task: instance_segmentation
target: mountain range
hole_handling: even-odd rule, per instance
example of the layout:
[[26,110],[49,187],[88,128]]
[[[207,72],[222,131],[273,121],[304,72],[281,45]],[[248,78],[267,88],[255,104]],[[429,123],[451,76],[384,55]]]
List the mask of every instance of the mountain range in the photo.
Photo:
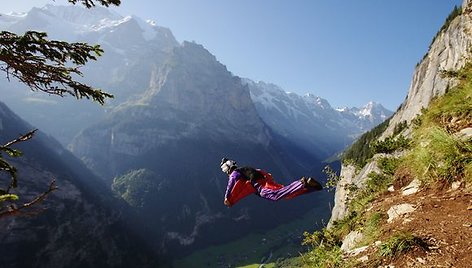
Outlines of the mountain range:
[[[0,15],[0,27],[19,33],[29,30],[47,31],[51,39],[62,39],[100,44],[105,51],[104,56],[83,68],[84,82],[103,88],[116,96],[104,107],[70,98],[60,99],[25,90],[19,83],[1,80],[0,87],[4,102],[23,118],[60,141],[70,152],[51,139],[43,140],[52,145],[44,149],[42,155],[32,155],[33,159],[44,157],[46,162],[51,162],[49,151],[67,154],[66,162],[76,163],[75,168],[83,171],[86,180],[71,180],[71,187],[65,187],[61,194],[66,195],[73,188],[83,184],[86,189],[96,188],[92,191],[83,190],[90,196],[107,196],[109,203],[91,200],[87,207],[102,206],[121,213],[135,215],[135,232],[146,229],[146,236],[152,243],[148,246],[161,256],[186,254],[197,248],[206,247],[279,225],[302,215],[309,209],[316,209],[319,213],[316,220],[326,219],[332,194],[325,192],[304,196],[287,202],[271,203],[250,197],[228,210],[223,204],[222,198],[226,185],[226,178],[219,168],[220,158],[225,157],[236,159],[240,165],[251,165],[270,171],[279,183],[287,183],[303,175],[322,176],[323,160],[342,150],[357,137],[393,114],[378,104],[372,102],[361,108],[333,109],[325,99],[311,95],[302,96],[288,92],[275,85],[238,77],[231,72],[201,45],[193,42],[177,42],[170,30],[132,16],[124,17],[104,8],[86,9],[74,6],[62,7],[48,5],[43,8],[35,8],[25,14]],[[25,220],[26,224],[43,228],[63,228],[64,217],[52,216],[58,219],[54,223]],[[51,208],[51,215],[56,215],[64,200],[53,199],[47,202]],[[120,224],[128,219],[96,215],[103,221]],[[100,241],[110,234],[106,226],[96,235]],[[90,211],[67,209],[69,218]],[[120,240],[123,230],[111,231]],[[143,258],[151,263],[155,256],[151,254]],[[87,228],[78,224],[73,230]],[[26,177],[34,177],[37,173],[31,172]],[[8,122],[13,126],[19,124],[13,120]],[[129,241],[142,239],[137,235]],[[45,163],[40,169],[48,170]],[[68,266],[66,262],[56,267]],[[73,157],[71,151],[82,163]]]
[[251,97],[256,106],[258,113],[265,122],[280,135],[290,140],[295,141],[297,145],[306,149],[306,150],[315,152],[322,157],[329,157],[335,152],[340,151],[353,142],[353,140],[366,131],[381,123],[394,113],[384,108],[381,104],[370,102],[363,107],[359,108],[348,108],[334,109],[327,100],[312,94],[308,94],[301,96],[295,93],[287,92],[275,85],[262,82],[256,83],[248,79],[243,79],[244,83],[249,87],[251,93]]
[[[65,98],[60,100],[40,95],[25,91],[11,90],[3,100],[11,106],[19,106],[16,112],[30,122],[56,137],[63,145],[67,145],[78,132],[103,117],[107,111],[129,100],[138,100],[151,87],[155,77],[172,54],[172,50],[181,46],[169,29],[157,25],[152,21],[146,21],[134,16],[122,16],[108,9],[102,8],[87,9],[75,6],[58,6],[48,5],[43,8],[33,8],[29,13],[1,15],[0,26],[4,29],[19,33],[29,30],[46,31],[50,38],[101,45],[105,52],[98,62],[93,62],[83,67],[84,81],[113,93],[115,98],[107,103],[105,110],[87,103],[71,104],[76,101]],[[275,132],[282,136],[290,135],[292,139],[306,141],[324,156],[344,148],[358,136],[389,117],[392,113],[380,105],[371,102],[364,107],[335,109],[330,106],[327,100],[309,94],[302,96],[295,93],[288,93],[283,89],[270,83],[254,82],[246,78],[242,78],[243,83],[249,87],[252,99],[261,117]],[[17,87],[17,84],[0,81],[0,89]],[[275,124],[281,117],[285,122],[296,120],[291,124]],[[40,114],[36,113],[37,107],[45,111]],[[63,119],[74,117],[74,123]],[[269,116],[275,111],[274,117]]]

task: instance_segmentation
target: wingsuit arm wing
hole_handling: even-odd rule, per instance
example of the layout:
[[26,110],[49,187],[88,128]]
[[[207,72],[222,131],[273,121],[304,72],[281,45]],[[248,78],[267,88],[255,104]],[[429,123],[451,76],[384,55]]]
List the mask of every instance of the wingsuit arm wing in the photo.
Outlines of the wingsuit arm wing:
[[239,173],[235,172],[232,172],[229,177],[229,178],[226,191],[225,194],[225,199],[230,199],[231,192],[233,189],[239,176]]

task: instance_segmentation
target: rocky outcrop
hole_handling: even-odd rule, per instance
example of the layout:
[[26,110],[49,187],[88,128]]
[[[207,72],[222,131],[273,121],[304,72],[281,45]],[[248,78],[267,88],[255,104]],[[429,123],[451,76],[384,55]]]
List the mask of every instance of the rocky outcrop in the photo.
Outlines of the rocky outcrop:
[[412,204],[408,204],[404,203],[406,204],[401,204],[393,206],[387,211],[388,216],[387,223],[390,223],[400,218],[404,217],[410,213],[416,210],[416,209]]
[[[356,167],[352,165],[343,165],[341,169],[340,179],[337,185],[334,200],[335,204],[332,210],[330,221],[328,223],[328,228],[332,226],[335,221],[340,220],[347,216],[349,212],[348,209],[348,205],[353,197],[349,189],[353,187],[358,188],[363,188],[368,177],[371,172],[378,172],[377,161],[371,161],[360,171],[356,170]],[[383,155],[378,155],[373,158],[377,159]]]
[[443,74],[444,71],[458,71],[471,56],[472,34],[472,15],[471,11],[472,7],[468,0],[464,0],[463,5],[462,14],[450,22],[449,27],[438,34],[424,58],[416,67],[408,92],[406,99],[391,120],[389,126],[382,136],[384,138],[392,134],[396,125],[404,121],[409,122],[421,113],[421,109],[427,107],[433,98],[442,95],[451,87],[455,84],[454,78]]

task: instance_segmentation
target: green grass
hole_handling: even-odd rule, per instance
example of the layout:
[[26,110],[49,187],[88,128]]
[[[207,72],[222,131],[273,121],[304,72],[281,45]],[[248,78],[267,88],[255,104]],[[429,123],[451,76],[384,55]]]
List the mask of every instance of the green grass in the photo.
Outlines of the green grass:
[[472,185],[472,162],[469,162],[469,163],[465,165],[464,170],[464,174],[465,178],[464,178],[467,184]]
[[396,257],[403,253],[407,252],[411,249],[416,245],[421,246],[424,244],[421,239],[418,238],[407,232],[400,232],[395,234],[391,237],[385,242],[380,245],[379,250],[379,255],[383,257]]
[[375,212],[368,217],[364,225],[363,224],[363,229],[362,231],[364,235],[364,238],[361,244],[362,246],[371,244],[377,240],[381,233],[381,226],[382,222],[384,219],[384,214],[383,214],[379,212]]
[[353,264],[351,262],[342,260],[341,255],[340,247],[342,239],[350,232],[355,230],[359,230],[363,232],[365,237],[361,244],[368,244],[376,240],[381,232],[380,226],[383,218],[383,214],[379,212],[371,213],[366,213],[366,208],[370,202],[376,198],[380,194],[386,191],[392,180],[392,176],[372,172],[368,176],[365,187],[358,189],[351,198],[353,200],[348,204],[350,213],[344,218],[334,222],[331,228],[309,234],[306,233],[304,243],[312,247],[311,251],[301,256],[304,264],[310,267],[322,267],[326,268],[333,267],[349,267]]
[[[338,267],[343,264],[342,253],[340,248],[341,242],[339,238],[340,237],[337,232],[336,234],[337,228],[327,229],[326,228],[321,231],[317,231],[311,234],[306,232],[304,234],[305,238],[302,244],[309,246],[312,250],[302,255],[301,254],[301,258],[303,265],[310,267],[321,267],[325,268]],[[338,227],[341,225],[337,225]]]
[[472,127],[472,64],[468,63],[464,68],[457,72],[456,76],[459,80],[458,86],[449,90],[445,95],[432,101],[428,108],[423,110],[423,114],[415,120],[416,124],[414,131],[414,143],[410,152],[403,160],[402,167],[407,170],[410,170],[413,175],[426,183],[431,183],[442,180],[454,181],[463,179],[467,182],[471,183],[472,144],[468,141],[461,141],[454,136],[454,133],[466,127]]
[[327,248],[323,246],[314,248],[311,252],[306,254],[301,257],[303,262],[306,266],[311,267],[330,268],[339,267],[343,264],[342,253],[340,247],[333,247]]
[[437,127],[422,128],[418,133],[417,144],[413,150],[405,157],[404,161],[413,174],[422,181],[428,183],[444,180],[453,181],[467,178],[467,168],[472,162],[472,144],[466,142],[462,142],[446,132],[445,130]]

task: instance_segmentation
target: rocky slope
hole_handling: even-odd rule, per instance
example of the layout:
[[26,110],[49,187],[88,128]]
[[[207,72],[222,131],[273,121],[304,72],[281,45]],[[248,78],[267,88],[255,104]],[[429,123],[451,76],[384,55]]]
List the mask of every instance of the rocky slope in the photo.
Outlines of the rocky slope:
[[[14,162],[19,171],[19,196],[25,203],[46,190],[54,178],[59,189],[51,193],[45,201],[28,210],[21,216],[2,218],[0,222],[0,248],[3,253],[0,258],[3,267],[136,267],[153,267],[158,264],[157,255],[137,231],[130,228],[134,222],[127,217],[132,215],[123,203],[113,197],[111,191],[103,184],[78,160],[51,138],[39,133],[33,139],[17,146],[25,155]],[[10,111],[4,104],[0,102],[0,138],[2,143],[17,138],[19,134],[29,132],[33,128]]]
[[[472,37],[472,3],[466,0],[463,5],[461,14],[448,21],[432,43],[429,52],[417,67],[406,100],[377,139],[377,144],[396,145],[401,137],[414,138],[411,142],[384,154],[375,154],[365,166],[359,168],[347,163],[343,165],[335,196],[335,205],[329,225],[330,230],[341,233],[344,238],[342,249],[347,257],[361,267],[370,267],[374,265],[392,265],[396,267],[434,267],[444,265],[451,265],[455,267],[469,267],[466,253],[471,247],[470,241],[463,241],[462,235],[470,234],[470,178],[470,134],[472,120],[470,113],[470,66],[470,52]],[[390,251],[394,244],[394,239],[408,244],[413,250],[407,253],[404,247],[396,254]],[[351,225],[349,234],[339,230],[344,224]],[[449,162],[449,155],[456,155],[460,161]],[[365,244],[373,237],[380,240],[374,244]],[[461,148],[453,153],[445,153],[457,147]],[[369,193],[379,192],[368,200]],[[381,216],[388,211],[388,220]],[[378,255],[391,257],[379,260]],[[408,258],[398,257],[400,254],[406,254]],[[440,170],[450,167],[443,174]],[[418,115],[423,115],[417,121]]]
[[[443,74],[443,71],[448,71],[457,72],[465,63],[470,58],[472,39],[472,17],[470,13],[469,1],[464,1],[463,6],[463,14],[454,19],[450,24],[447,30],[439,32],[431,46],[429,51],[425,57],[416,68],[407,96],[404,102],[389,122],[387,129],[383,132],[380,138],[384,138],[392,134],[396,126],[405,121],[410,122],[420,113],[422,108],[426,108],[433,98],[443,95],[457,80],[453,77],[448,76]],[[359,176],[352,167],[343,167],[340,185],[344,185],[353,182],[360,184],[368,177],[364,176],[372,171],[371,167],[366,166],[364,171]],[[332,221],[344,217],[343,209],[338,210],[338,206],[343,206],[341,201],[345,196],[341,188],[336,195],[335,204]],[[404,134],[411,133],[407,129]]]

